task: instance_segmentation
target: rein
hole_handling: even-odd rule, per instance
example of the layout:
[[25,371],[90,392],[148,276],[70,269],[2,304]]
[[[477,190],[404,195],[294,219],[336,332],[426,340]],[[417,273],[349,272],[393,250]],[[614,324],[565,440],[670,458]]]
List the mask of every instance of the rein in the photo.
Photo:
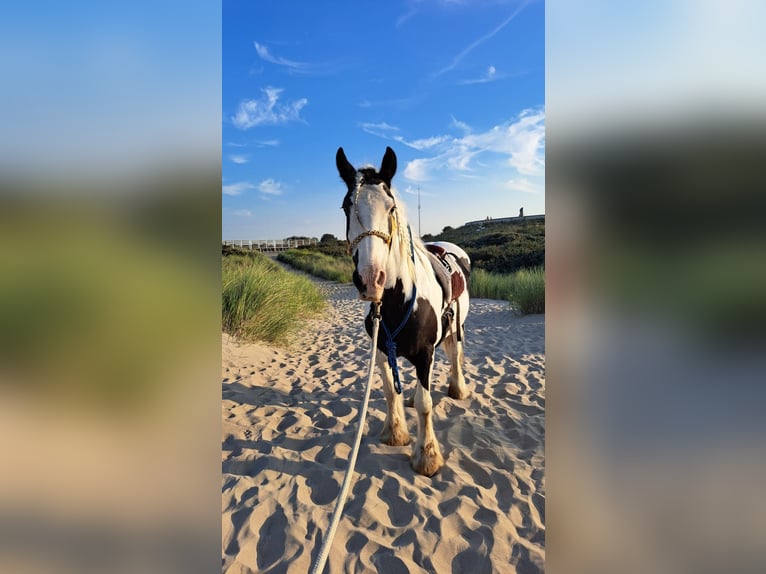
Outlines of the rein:
[[[403,319],[397,328],[392,333],[382,319],[380,321],[386,336],[386,345],[388,364],[392,371],[395,389],[397,394],[401,394],[402,390],[396,353],[397,347],[395,339],[408,321],[412,313],[417,295],[417,288],[413,277],[413,288],[412,297],[408,305]],[[348,254],[352,255],[354,250],[361,240],[367,237],[378,237],[385,241],[390,252],[392,239],[397,226],[396,203],[389,217],[389,223],[390,233],[374,230],[366,230],[349,242]],[[408,223],[407,228],[409,236],[410,250],[410,256],[413,266],[413,275],[415,266],[414,245],[411,228]],[[358,186],[354,203],[354,212],[360,225],[364,229],[358,210],[358,198],[361,188]],[[377,314],[379,315],[379,308]]]
[[368,374],[362,406],[360,412],[358,429],[346,472],[337,502],[324,540],[318,556],[310,574],[319,574],[323,571],[329,552],[343,509],[350,486],[354,468],[357,458],[363,432],[365,419],[371,391],[377,345],[378,326],[382,321],[380,313],[380,303],[375,303],[375,310],[373,316],[373,327],[371,343],[371,350]]
[[[392,334],[381,317],[380,321],[386,335],[386,344],[388,363],[392,371],[395,389],[398,395],[402,393],[402,389],[400,380],[396,350],[397,349],[395,339],[408,321],[412,313],[417,295],[417,288],[413,277],[413,288],[412,297],[409,303],[403,320]],[[411,253],[411,260],[414,266],[415,262],[414,253],[414,245],[410,226],[408,225]]]

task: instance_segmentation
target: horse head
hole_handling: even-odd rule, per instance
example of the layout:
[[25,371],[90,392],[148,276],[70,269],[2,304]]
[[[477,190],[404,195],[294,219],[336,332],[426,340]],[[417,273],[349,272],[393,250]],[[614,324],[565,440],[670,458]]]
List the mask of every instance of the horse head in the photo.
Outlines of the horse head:
[[391,181],[396,171],[397,164],[396,155],[391,148],[387,147],[379,171],[372,167],[364,167],[358,170],[348,161],[341,146],[336,153],[336,165],[340,176],[347,186],[347,190],[342,207],[346,216],[346,236],[355,265],[353,280],[363,300],[380,302],[385,289],[393,279],[391,263],[392,244],[397,242],[397,235],[399,224],[396,199],[391,188]]

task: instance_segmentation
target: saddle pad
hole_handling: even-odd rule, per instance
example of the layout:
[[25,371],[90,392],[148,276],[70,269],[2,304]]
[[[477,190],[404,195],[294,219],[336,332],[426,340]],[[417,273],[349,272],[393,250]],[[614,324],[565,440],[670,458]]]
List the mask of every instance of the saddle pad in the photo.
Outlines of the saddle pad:
[[451,265],[445,260],[447,256],[452,255],[441,246],[430,244],[425,244],[436,276],[443,290],[445,303],[448,304],[455,300],[462,294],[465,289],[465,280],[460,270],[455,257],[453,256],[454,261]]
[[429,250],[428,255],[436,277],[442,289],[445,303],[447,304],[452,301],[452,282],[450,272],[437,256],[433,255]]

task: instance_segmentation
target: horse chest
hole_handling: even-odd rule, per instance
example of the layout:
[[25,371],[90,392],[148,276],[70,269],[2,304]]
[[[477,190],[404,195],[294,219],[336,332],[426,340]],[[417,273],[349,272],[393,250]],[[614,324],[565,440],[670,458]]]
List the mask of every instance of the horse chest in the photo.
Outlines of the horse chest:
[[[415,309],[407,322],[395,338],[397,356],[402,356],[413,362],[425,353],[432,353],[440,337],[440,325],[438,324],[436,312],[428,301],[419,297]],[[385,299],[381,307],[381,319],[391,333],[401,324],[405,315],[404,306],[386,309]],[[383,352],[387,352],[387,342],[382,328],[377,341],[377,348]],[[365,327],[369,336],[372,332],[372,317],[370,312],[365,319]]]

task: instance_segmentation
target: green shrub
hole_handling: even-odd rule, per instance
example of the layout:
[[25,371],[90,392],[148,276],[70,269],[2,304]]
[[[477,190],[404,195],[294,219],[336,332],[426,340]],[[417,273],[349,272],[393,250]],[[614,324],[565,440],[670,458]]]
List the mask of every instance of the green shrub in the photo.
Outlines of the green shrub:
[[224,331],[247,340],[258,340],[271,343],[286,342],[304,320],[322,310],[325,303],[316,286],[306,278],[291,274],[263,255],[253,253],[245,255],[231,255],[224,258],[222,266],[222,322]]
[[472,271],[469,283],[471,297],[506,300],[510,297],[512,286],[512,276],[488,272],[482,269],[476,269]]
[[545,277],[543,268],[535,268],[533,269],[522,269],[513,274],[513,281],[509,300],[518,307],[523,314],[545,313]]
[[545,307],[545,294],[544,271],[543,267],[533,269],[522,269],[512,274],[500,274],[492,273],[479,269],[473,270],[470,280],[470,296],[478,298],[486,298],[502,300],[508,300],[524,314],[544,313]]
[[346,255],[335,257],[326,254],[314,249],[295,249],[283,252],[279,254],[278,259],[296,268],[304,271],[318,277],[333,281],[344,282],[351,282],[354,268],[351,258]]

